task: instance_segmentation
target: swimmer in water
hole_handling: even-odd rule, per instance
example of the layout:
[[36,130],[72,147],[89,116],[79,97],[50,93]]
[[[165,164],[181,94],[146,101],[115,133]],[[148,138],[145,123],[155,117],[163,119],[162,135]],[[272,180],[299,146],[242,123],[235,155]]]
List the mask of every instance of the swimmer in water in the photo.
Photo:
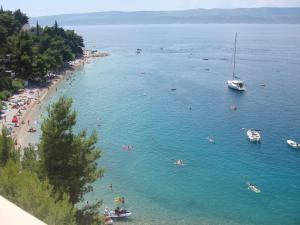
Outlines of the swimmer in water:
[[207,137],[209,143],[215,143],[215,142],[211,137]]
[[100,122],[100,118],[98,116],[97,121],[97,126],[100,127],[101,126]]
[[236,111],[237,110],[237,106],[236,105],[232,105],[231,108],[231,110]]
[[175,163],[175,165],[181,166],[185,165],[183,163],[183,160],[176,160]]

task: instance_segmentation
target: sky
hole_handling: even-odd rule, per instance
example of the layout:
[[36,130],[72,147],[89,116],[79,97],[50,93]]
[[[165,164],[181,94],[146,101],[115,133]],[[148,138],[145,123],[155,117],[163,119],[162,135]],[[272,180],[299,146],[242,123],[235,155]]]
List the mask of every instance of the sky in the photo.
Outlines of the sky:
[[14,10],[19,8],[29,16],[37,16],[61,14],[72,13],[94,12],[107,11],[121,11],[164,10],[178,10],[198,8],[226,8],[273,7],[300,7],[300,0],[0,0],[0,3],[4,9]]

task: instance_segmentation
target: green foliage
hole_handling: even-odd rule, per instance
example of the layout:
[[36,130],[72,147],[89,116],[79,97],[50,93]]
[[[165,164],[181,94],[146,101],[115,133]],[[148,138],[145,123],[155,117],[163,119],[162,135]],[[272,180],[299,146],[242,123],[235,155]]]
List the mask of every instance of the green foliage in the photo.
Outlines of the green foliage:
[[83,38],[75,33],[73,30],[67,30],[65,33],[65,39],[74,54],[79,54],[80,56],[83,52],[82,51],[83,46],[84,48],[83,42]]
[[0,27],[0,57],[1,55],[3,56],[6,50],[7,38],[7,29],[5,27],[1,26]]
[[[88,138],[86,130],[82,130],[79,134],[73,136],[72,151],[73,149],[73,156],[71,159],[73,173],[73,177],[71,177],[73,185],[70,190],[73,195],[72,195],[74,203],[82,200],[83,195],[93,190],[92,186],[90,184],[96,181],[96,179],[103,175],[103,170],[97,169],[97,165],[96,161],[100,156],[100,151],[95,145],[97,141],[97,136],[95,130]],[[79,188],[81,190],[75,190]]]
[[0,100],[4,101],[8,100],[8,99],[11,95],[11,93],[9,91],[5,90],[3,91],[1,91],[0,94]]
[[47,62],[47,56],[43,55],[39,55],[34,58],[33,57],[32,68],[32,75],[35,77],[43,76],[44,75],[49,71],[50,67],[48,63]]
[[103,217],[100,217],[99,214],[99,210],[98,210],[102,203],[101,200],[100,202],[89,204],[91,203],[89,203],[81,209],[77,211],[76,218],[77,216],[77,223],[81,225],[90,225],[103,224]]
[[89,138],[85,130],[76,135],[73,132],[73,127],[76,123],[76,113],[71,110],[72,100],[62,97],[48,109],[48,117],[43,122],[41,127],[42,133],[39,148],[41,154],[41,158],[45,173],[48,177],[51,184],[60,191],[69,193],[71,202],[75,204],[81,201],[84,194],[89,193],[92,189],[91,184],[98,178],[102,176],[103,171],[97,168],[96,160],[100,157],[100,150],[95,147],[97,139],[95,131]]
[[11,78],[7,77],[0,77],[0,91],[7,90],[12,90],[13,87]]
[[9,160],[19,161],[19,155],[17,151],[15,150],[13,141],[9,134],[8,130],[4,127],[0,136],[0,166],[5,166],[8,161]]
[[[0,66],[5,67],[14,71],[18,77],[26,79],[32,79],[38,77],[43,77],[51,70],[55,70],[62,66],[67,62],[74,59],[77,55],[82,55],[83,39],[73,31],[64,29],[58,26],[56,20],[53,27],[49,27],[41,28],[37,22],[36,26],[28,31],[22,31],[22,26],[28,23],[28,17],[19,10],[14,11],[16,12],[6,11],[0,12]],[[9,62],[5,62],[5,59],[8,54],[11,58]]]
[[0,26],[5,27],[7,29],[8,35],[11,35],[18,31],[21,28],[19,27],[18,26],[17,21],[16,21],[14,16],[12,12],[10,11],[3,11],[0,15]]
[[19,28],[20,28],[24,25],[28,23],[28,18],[24,13],[23,14],[19,8],[18,10],[16,10],[13,14],[17,23],[18,23]]
[[[72,100],[62,97],[58,101],[48,108],[48,117],[44,119],[41,129],[42,133],[38,150],[32,144],[23,149],[23,157],[20,161],[19,149],[15,149],[13,141],[9,135],[7,129],[3,129],[0,139],[0,194],[33,215],[50,225],[76,225],[96,225],[103,224],[103,217],[99,216],[99,208],[103,202],[99,201],[93,203],[83,204],[83,195],[93,190],[91,185],[95,180],[103,175],[103,170],[98,168],[96,161],[100,156],[100,151],[95,145],[97,141],[97,137],[95,131],[88,137],[86,129],[77,134],[73,134],[73,128],[76,123],[76,113],[71,110]],[[81,209],[76,209],[74,205],[80,205]]]
[[12,59],[9,66],[12,70],[16,72],[16,73],[19,77],[26,78],[30,77],[32,71],[32,67],[33,53],[32,48],[33,42],[30,35],[26,32],[21,32],[13,35],[8,38],[9,48],[10,54]]
[[12,86],[13,90],[16,90],[24,88],[24,81],[21,79],[14,79],[12,82]]
[[75,217],[76,211],[70,203],[67,194],[64,194],[59,200],[53,193],[53,186],[51,186],[47,180],[41,181],[38,178],[35,174],[26,170],[21,170],[19,164],[11,161],[8,161],[5,167],[0,169],[0,194],[20,207],[43,221],[49,225],[76,225]]
[[0,100],[7,100],[11,95],[11,91],[15,91],[24,87],[24,81],[20,79],[15,79],[13,80],[9,77],[0,77]]
[[40,34],[39,29],[40,31],[40,28],[37,20],[36,27],[36,35],[39,36]]
[[58,34],[58,24],[56,20],[55,19],[55,23],[53,27],[54,27],[55,33],[57,36]]
[[23,155],[21,163],[22,167],[22,168],[35,173],[39,175],[39,177],[43,177],[42,176],[40,168],[41,167],[40,160],[38,160],[38,154],[33,145],[30,144],[29,146],[24,148],[23,151]]
[[40,180],[38,177],[37,173],[40,167],[40,161],[38,160],[36,152],[32,146],[25,148],[24,151],[23,160],[21,161],[22,169],[20,167],[20,162],[19,149],[15,150],[13,141],[9,135],[8,137],[8,130],[4,128],[0,137],[0,194],[20,207],[50,225],[76,225],[76,217],[77,211],[70,202],[69,195],[65,193],[60,193],[58,196],[54,191],[53,186],[49,184],[47,178]]

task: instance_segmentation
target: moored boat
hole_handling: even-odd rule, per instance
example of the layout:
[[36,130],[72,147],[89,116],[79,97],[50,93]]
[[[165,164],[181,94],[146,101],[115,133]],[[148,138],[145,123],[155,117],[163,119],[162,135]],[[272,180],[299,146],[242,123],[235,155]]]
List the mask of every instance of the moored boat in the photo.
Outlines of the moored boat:
[[247,135],[250,141],[253,142],[259,142],[261,140],[261,136],[259,131],[254,129],[250,129],[247,131]]
[[241,91],[245,91],[245,87],[244,82],[235,78],[232,80],[228,80],[227,83],[228,87],[235,90]]
[[300,144],[295,141],[291,140],[288,140],[286,141],[289,146],[293,148],[300,148]]
[[245,89],[245,85],[243,81],[239,79],[240,78],[236,76],[236,59],[237,43],[237,34],[236,32],[235,39],[234,55],[234,59],[233,74],[233,78],[232,80],[228,80],[227,83],[228,87],[234,90],[243,91],[247,90]]
[[261,191],[257,186],[257,185],[249,183],[248,185],[248,189],[256,193],[261,193]]
[[114,219],[117,218],[126,218],[132,215],[132,213],[124,209],[122,211],[121,209],[119,213],[118,213],[114,211],[109,211],[109,216]]
[[132,215],[132,213],[123,208],[118,207],[114,210],[110,210],[107,208],[105,208],[104,214],[106,218],[116,219],[119,218],[126,218]]

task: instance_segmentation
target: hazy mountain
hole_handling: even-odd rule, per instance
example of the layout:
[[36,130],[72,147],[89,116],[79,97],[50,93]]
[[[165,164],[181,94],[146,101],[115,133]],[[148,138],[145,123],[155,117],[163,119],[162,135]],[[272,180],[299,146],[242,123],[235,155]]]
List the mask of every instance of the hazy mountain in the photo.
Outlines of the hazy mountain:
[[115,24],[181,24],[214,23],[238,23],[255,24],[259,23],[270,24],[300,24],[300,8],[239,8],[237,9],[198,9],[178,11],[149,11],[127,12],[120,12],[116,11],[106,12],[100,12],[76,14],[69,14],[46,16],[30,18],[30,23],[35,24],[37,19],[41,25],[52,25],[56,19],[60,25],[80,25]]

